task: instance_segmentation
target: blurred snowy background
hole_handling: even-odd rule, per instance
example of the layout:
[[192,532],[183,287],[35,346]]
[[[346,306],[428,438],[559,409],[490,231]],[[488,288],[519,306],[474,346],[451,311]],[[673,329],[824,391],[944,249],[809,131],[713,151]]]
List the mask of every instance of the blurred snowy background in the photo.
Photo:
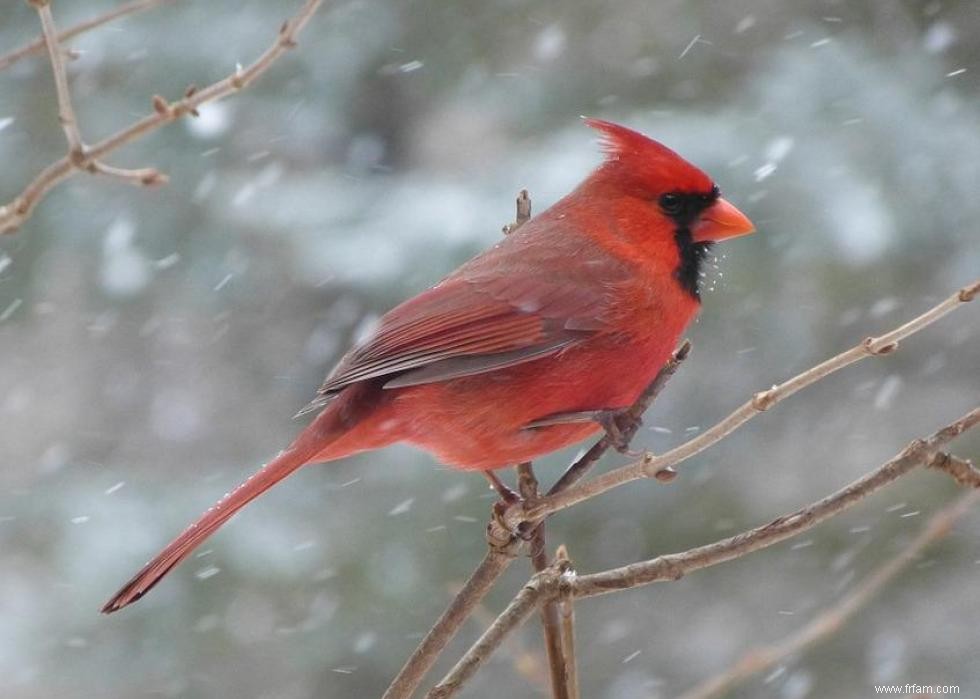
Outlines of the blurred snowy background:
[[[538,212],[575,184],[599,159],[593,133],[580,124],[579,114],[613,118],[650,133],[707,169],[761,230],[720,249],[702,317],[690,330],[695,352],[649,415],[638,444],[661,451],[722,417],[749,394],[923,310],[980,272],[980,101],[980,8],[974,0],[560,2],[333,2],[312,21],[299,45],[251,90],[111,156],[115,165],[160,167],[173,179],[156,191],[79,177],[55,191],[17,235],[0,240],[0,695],[7,698],[256,697],[377,697],[483,552],[483,525],[492,499],[479,476],[449,472],[424,455],[402,447],[299,473],[245,511],[137,606],[108,618],[96,613],[109,594],[186,524],[288,442],[300,425],[290,419],[364,324],[496,240],[519,188],[529,187]],[[980,309],[970,307],[913,339],[896,356],[860,364],[793,399],[690,463],[672,486],[637,484],[564,514],[549,524],[550,543],[566,542],[580,570],[590,571],[700,544],[768,520],[836,489],[975,404],[980,391]],[[908,540],[955,490],[948,478],[920,473],[803,538],[672,583],[589,601],[578,606],[583,697],[669,697],[735,659],[751,644],[777,639],[802,625]],[[980,696],[980,517],[970,516],[836,638],[736,692],[737,697],[866,697],[877,682],[958,684],[965,696]],[[254,59],[297,3],[179,1],[79,37],[70,71],[83,134],[93,142],[147,112],[154,92],[175,99],[189,83],[205,84]],[[49,65],[35,56],[0,74],[0,200],[9,201],[39,169],[65,152]],[[539,650],[537,625],[531,625],[477,677],[465,696],[536,697],[545,691],[517,672],[521,653]],[[37,15],[22,1],[0,6],[0,54],[38,33]],[[114,6],[94,1],[53,4],[62,28]],[[498,610],[528,573],[519,561],[487,606]],[[542,461],[538,474],[549,483],[573,454]],[[956,445],[964,457],[980,454],[975,436]]]

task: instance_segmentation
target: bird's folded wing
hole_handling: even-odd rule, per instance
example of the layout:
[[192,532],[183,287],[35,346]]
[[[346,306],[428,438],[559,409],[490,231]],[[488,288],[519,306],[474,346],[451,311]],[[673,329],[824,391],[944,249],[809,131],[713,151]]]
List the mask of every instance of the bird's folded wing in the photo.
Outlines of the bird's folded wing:
[[567,279],[509,278],[494,275],[471,278],[452,278],[397,307],[383,317],[375,334],[348,353],[329,376],[319,391],[321,397],[312,408],[353,382],[391,375],[385,386],[391,388],[434,382],[481,373],[528,361],[556,352],[580,342],[603,327],[608,300],[601,287],[595,289]]

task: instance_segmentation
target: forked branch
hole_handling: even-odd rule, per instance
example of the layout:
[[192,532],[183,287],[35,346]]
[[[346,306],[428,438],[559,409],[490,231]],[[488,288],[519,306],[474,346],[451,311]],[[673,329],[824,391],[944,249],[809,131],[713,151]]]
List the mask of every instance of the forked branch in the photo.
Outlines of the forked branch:
[[[306,0],[295,16],[282,25],[275,40],[253,63],[202,89],[188,88],[183,98],[171,103],[159,96],[153,96],[151,113],[118,132],[92,145],[79,149],[73,146],[73,136],[69,137],[69,154],[44,168],[10,203],[0,207],[0,234],[11,234],[30,217],[38,204],[54,187],[78,172],[100,173],[140,184],[158,184],[164,180],[154,169],[125,170],[101,164],[100,159],[123,146],[139,139],[167,124],[188,115],[194,115],[201,105],[229,96],[245,88],[269,69],[282,54],[296,46],[296,38],[324,0]],[[61,49],[56,31],[44,31],[49,48],[55,43],[60,56]],[[50,0],[29,0],[41,10]],[[65,101],[59,88],[59,107],[63,115]],[[59,66],[53,65],[57,77]]]
[[[540,614],[543,633],[549,666],[553,699],[571,699],[567,670],[569,663],[563,643],[557,603],[550,599],[541,606]],[[529,545],[529,554],[534,571],[539,572],[545,570],[549,564],[546,547],[545,530],[545,522],[536,525],[531,535]],[[518,481],[520,496],[526,500],[538,497],[538,483],[531,462],[518,465]]]
[[[874,493],[919,467],[943,468],[951,459],[941,451],[951,440],[980,423],[980,406],[938,431],[926,439],[914,441],[893,458],[874,471],[835,493],[767,524],[722,540],[686,551],[589,575],[578,576],[567,583],[571,595],[577,598],[589,597],[665,581],[676,580],[691,572],[716,565],[773,545],[810,529],[852,507]],[[521,625],[540,604],[559,597],[563,572],[556,564],[534,576],[481,637],[428,695],[429,699],[447,699],[455,695],[486,661],[507,635]]]
[[[147,10],[151,8],[175,0],[135,0],[123,4],[109,11],[84,21],[57,34],[57,41],[62,44],[81,34],[126,16]],[[0,71],[8,68],[22,59],[45,51],[46,43],[45,37],[41,35],[19,48],[0,57]]]

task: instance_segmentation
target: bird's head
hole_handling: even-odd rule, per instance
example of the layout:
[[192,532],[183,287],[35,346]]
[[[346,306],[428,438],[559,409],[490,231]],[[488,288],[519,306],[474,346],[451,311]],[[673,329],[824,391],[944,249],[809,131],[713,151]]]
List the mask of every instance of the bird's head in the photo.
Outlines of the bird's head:
[[617,124],[599,119],[587,118],[584,123],[600,132],[606,159],[595,175],[624,193],[647,202],[675,224],[678,229],[689,232],[691,241],[696,244],[708,244],[748,234],[754,231],[753,223],[733,205],[721,197],[719,188],[707,174],[662,144],[638,132]]

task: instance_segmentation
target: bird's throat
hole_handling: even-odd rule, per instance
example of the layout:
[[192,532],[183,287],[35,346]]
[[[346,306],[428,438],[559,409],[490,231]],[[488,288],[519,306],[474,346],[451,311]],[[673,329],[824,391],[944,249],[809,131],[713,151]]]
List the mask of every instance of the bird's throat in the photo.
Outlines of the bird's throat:
[[696,300],[700,302],[700,285],[703,278],[703,264],[712,246],[712,242],[694,242],[692,232],[687,225],[679,224],[675,231],[675,241],[677,245],[679,256],[679,262],[674,271],[674,276],[684,290]]

